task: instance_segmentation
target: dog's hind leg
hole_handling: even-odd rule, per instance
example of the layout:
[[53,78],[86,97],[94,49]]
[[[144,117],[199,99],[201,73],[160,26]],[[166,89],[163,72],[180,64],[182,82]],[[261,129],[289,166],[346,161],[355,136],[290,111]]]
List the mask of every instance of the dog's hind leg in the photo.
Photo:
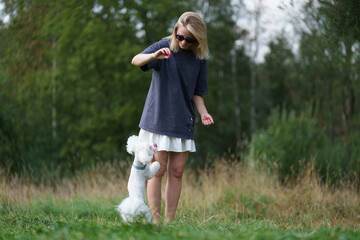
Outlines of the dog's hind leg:
[[145,216],[148,222],[151,223],[152,223],[152,215],[150,211],[146,212]]

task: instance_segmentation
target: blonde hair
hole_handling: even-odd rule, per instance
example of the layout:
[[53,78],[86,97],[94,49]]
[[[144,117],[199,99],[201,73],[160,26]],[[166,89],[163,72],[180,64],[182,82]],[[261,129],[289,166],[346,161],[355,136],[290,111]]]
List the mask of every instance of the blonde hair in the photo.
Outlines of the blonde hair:
[[193,43],[191,47],[192,50],[199,59],[208,59],[210,55],[207,42],[206,25],[202,19],[197,13],[193,12],[184,12],[180,17],[175,25],[173,32],[171,36],[169,36],[170,42],[170,48],[174,53],[178,52],[180,48],[176,39],[176,34],[179,27],[184,27],[193,35],[197,42]]

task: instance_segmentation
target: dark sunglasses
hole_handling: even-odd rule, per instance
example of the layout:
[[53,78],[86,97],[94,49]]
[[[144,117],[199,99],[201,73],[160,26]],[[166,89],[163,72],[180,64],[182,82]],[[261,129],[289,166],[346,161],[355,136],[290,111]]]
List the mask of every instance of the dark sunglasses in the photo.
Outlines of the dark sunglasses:
[[178,34],[176,34],[176,39],[180,41],[186,40],[185,41],[190,44],[191,44],[196,42],[197,40],[193,38],[188,38]]

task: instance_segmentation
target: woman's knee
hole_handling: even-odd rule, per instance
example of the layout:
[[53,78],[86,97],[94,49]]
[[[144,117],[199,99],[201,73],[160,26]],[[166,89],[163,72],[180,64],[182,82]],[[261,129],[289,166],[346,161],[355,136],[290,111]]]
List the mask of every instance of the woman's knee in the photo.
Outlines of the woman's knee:
[[159,151],[154,155],[153,162],[155,161],[159,162],[160,166],[160,168],[156,174],[155,173],[155,177],[163,177],[166,171],[167,165],[167,152],[161,151]]
[[166,164],[165,166],[160,164],[160,168],[155,175],[155,177],[163,177],[165,175],[166,169]]
[[188,152],[183,152],[179,153],[175,152],[171,152],[169,158],[168,171],[169,177],[172,177],[181,179],[183,175],[184,170],[188,155]]
[[170,168],[168,170],[169,177],[171,177],[181,179],[183,175],[184,169],[185,168],[181,166],[178,166]]

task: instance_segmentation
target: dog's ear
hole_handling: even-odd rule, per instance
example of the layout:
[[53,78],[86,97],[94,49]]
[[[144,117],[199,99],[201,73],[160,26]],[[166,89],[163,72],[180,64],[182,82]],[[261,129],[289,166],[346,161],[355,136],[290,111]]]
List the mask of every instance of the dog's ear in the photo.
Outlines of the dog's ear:
[[134,135],[133,135],[129,137],[127,141],[127,147],[126,145],[127,151],[130,154],[134,154],[135,152],[138,141],[139,141],[138,136]]

